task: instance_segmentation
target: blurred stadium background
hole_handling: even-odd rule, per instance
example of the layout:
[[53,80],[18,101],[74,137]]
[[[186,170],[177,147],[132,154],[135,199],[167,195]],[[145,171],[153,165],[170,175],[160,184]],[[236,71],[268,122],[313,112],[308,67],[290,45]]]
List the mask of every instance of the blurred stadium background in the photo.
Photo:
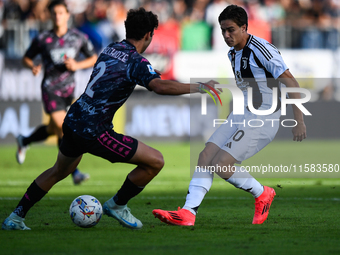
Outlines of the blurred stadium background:
[[[110,42],[125,39],[124,22],[128,9],[143,6],[159,15],[160,24],[152,42],[145,54],[154,67],[163,73],[162,78],[189,82],[191,78],[232,78],[233,74],[227,57],[228,47],[223,41],[217,20],[219,14],[228,4],[236,4],[244,7],[249,15],[249,33],[264,38],[278,47],[287,65],[302,87],[308,88],[312,94],[312,99],[305,107],[314,115],[306,118],[309,138],[328,139],[339,138],[340,122],[339,116],[340,104],[340,1],[335,0],[159,0],[67,0],[72,17],[69,24],[87,34],[92,41],[98,53]],[[30,71],[22,66],[21,59],[31,41],[40,31],[51,28],[47,7],[49,0],[0,0],[0,144],[14,144],[16,136],[21,133],[27,136],[41,121],[45,121],[41,104],[40,85],[42,75],[34,77]],[[141,88],[135,91],[115,120],[115,129],[144,140],[179,141],[188,141],[190,133],[190,97],[162,97],[146,91]],[[76,72],[77,81],[76,98],[83,92],[90,75],[91,69]],[[277,139],[291,139],[290,130],[281,127]],[[203,133],[197,132],[192,135],[204,137]]]

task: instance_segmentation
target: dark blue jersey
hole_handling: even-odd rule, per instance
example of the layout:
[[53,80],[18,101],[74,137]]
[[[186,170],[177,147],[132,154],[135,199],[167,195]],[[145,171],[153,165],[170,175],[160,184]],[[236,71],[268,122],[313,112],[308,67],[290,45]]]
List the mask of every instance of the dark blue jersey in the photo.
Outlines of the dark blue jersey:
[[44,77],[42,83],[42,90],[45,91],[51,92],[56,95],[62,97],[67,97],[72,96],[75,86],[74,72],[67,70],[64,63],[65,59],[70,58],[76,59],[82,52],[86,58],[93,56],[95,53],[94,48],[91,42],[87,37],[88,36],[75,29],[69,29],[66,34],[61,37],[58,37],[53,30],[43,32],[34,39],[25,54],[25,56],[31,59],[35,58],[40,53],[41,55],[44,67]]
[[75,132],[79,135],[85,138],[92,139],[98,137],[106,130],[113,128],[112,121],[115,113],[125,102],[131,94],[137,84],[145,87],[150,90],[148,84],[152,79],[160,77],[154,70],[148,60],[141,56],[133,45],[124,40],[118,43],[113,43],[107,46],[100,55],[95,65],[87,87],[85,91],[75,103],[70,108],[65,119],[65,123]]

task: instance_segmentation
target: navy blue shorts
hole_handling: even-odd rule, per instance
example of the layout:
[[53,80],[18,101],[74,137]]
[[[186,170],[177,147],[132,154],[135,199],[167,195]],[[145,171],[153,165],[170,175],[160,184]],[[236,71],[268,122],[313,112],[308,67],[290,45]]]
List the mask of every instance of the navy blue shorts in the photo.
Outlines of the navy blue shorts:
[[64,134],[59,148],[62,154],[68,157],[78,157],[85,153],[89,153],[102,158],[106,159],[112,163],[119,162],[127,162],[133,157],[136,152],[138,145],[138,140],[132,137],[117,133],[113,130],[107,130],[97,138],[93,139],[86,139],[78,135],[74,132],[64,123],[63,126],[63,132]]

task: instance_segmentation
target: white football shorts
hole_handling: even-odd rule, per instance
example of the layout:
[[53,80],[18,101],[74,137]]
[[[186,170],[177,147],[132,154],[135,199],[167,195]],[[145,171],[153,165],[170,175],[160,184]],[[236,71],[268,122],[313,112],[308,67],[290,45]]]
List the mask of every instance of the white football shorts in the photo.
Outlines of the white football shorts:
[[280,123],[281,109],[272,114],[263,116],[254,114],[245,108],[244,115],[234,115],[232,112],[228,117],[226,123],[221,125],[212,135],[207,141],[215,144],[235,158],[239,164],[243,161],[253,156],[271,142],[274,138],[279,128]]

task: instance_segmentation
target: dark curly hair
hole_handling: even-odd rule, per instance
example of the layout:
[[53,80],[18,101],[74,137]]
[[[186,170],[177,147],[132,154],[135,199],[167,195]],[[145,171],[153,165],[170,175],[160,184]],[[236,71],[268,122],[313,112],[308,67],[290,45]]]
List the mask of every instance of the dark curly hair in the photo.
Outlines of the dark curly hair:
[[126,39],[133,39],[138,40],[142,39],[145,35],[146,33],[151,32],[151,35],[153,35],[153,31],[158,27],[158,20],[157,15],[154,14],[150,11],[146,11],[144,8],[140,7],[142,8],[136,9],[138,10],[130,9],[127,15],[127,19],[125,21],[126,35]]
[[67,12],[69,12],[68,7],[65,1],[63,0],[54,0],[50,2],[47,7],[50,13],[52,13],[53,8],[58,5],[62,5],[66,8]]
[[246,12],[243,8],[236,5],[230,5],[224,9],[221,13],[218,18],[219,23],[224,20],[231,20],[233,21],[240,27],[245,24],[246,24],[246,31],[248,27],[248,16]]

